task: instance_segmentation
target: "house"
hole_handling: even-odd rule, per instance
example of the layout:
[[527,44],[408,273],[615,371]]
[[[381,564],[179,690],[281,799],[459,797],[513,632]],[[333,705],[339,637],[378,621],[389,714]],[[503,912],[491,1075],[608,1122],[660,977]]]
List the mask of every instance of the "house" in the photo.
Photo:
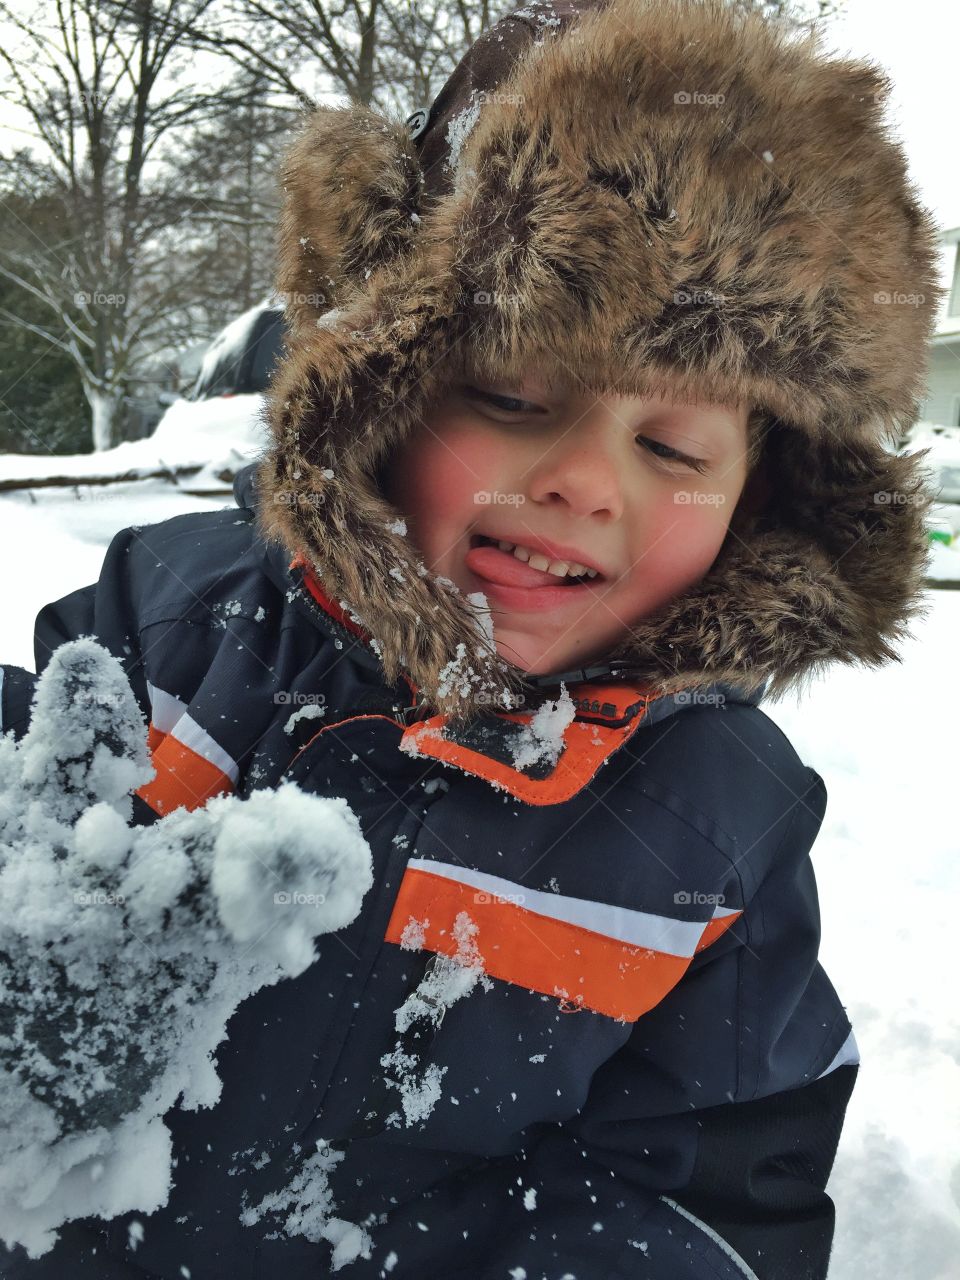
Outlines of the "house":
[[928,381],[928,394],[921,415],[921,423],[945,427],[960,427],[960,227],[943,232],[941,239],[941,283],[948,291],[940,309],[931,346]]

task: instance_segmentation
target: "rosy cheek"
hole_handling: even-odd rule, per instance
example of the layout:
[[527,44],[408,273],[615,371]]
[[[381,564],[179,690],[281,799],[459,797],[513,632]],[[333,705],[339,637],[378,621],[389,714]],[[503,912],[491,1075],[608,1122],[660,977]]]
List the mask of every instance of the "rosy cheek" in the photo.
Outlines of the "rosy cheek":
[[672,496],[647,513],[643,523],[643,551],[639,552],[631,573],[627,594],[646,610],[668,600],[700,579],[713,562],[725,535],[728,520],[723,508],[717,505],[674,503]]
[[423,537],[428,538],[431,527],[456,525],[462,527],[473,521],[484,508],[476,502],[476,493],[495,487],[491,479],[496,467],[496,459],[490,441],[475,431],[445,427],[442,434],[424,429],[405,449],[395,471],[398,480],[397,495],[401,509],[420,525]]

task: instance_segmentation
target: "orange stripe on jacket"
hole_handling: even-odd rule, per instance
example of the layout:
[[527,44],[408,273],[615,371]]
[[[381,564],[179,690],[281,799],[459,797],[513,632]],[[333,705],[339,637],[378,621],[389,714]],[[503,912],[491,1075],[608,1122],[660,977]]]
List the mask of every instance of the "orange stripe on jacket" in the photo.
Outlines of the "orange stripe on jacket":
[[148,731],[148,741],[157,775],[135,793],[151,808],[161,816],[181,807],[191,810],[199,808],[215,795],[230,792],[234,789],[230,778],[214,765],[169,734],[163,734],[151,724]]
[[714,942],[720,936],[742,915],[742,911],[738,910],[724,916],[716,917],[707,923],[705,930],[696,948],[697,953]]
[[660,1002],[687,970],[692,957],[672,955],[628,944],[562,920],[552,919],[493,894],[478,892],[473,886],[408,866],[403,877],[384,940],[398,944],[412,916],[423,927],[423,948],[452,957],[458,953],[453,929],[459,912],[466,912],[479,928],[475,938],[486,974],[544,994],[567,999],[576,1006],[631,1022]]
[[[564,802],[579,793],[593,778],[601,766],[638,728],[642,719],[642,711],[630,724],[617,728],[574,720],[564,728],[564,747],[552,772],[543,779],[532,778],[515,768],[443,735],[447,717],[437,716],[411,726],[403,733],[401,749],[412,755],[428,756],[480,777],[531,805],[551,805]],[[533,717],[528,713],[523,715],[499,713],[500,719],[526,723]]]

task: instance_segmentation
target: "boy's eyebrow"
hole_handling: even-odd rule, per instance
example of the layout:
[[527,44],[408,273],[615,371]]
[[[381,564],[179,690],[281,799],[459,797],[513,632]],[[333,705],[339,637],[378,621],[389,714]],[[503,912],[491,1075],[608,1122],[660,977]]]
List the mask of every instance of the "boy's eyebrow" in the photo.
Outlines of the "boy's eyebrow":
[[[739,435],[739,425],[736,409],[725,406],[711,406],[709,413],[709,422],[718,424],[727,428],[735,434]],[[670,414],[682,413],[686,409],[699,406],[686,404],[672,404],[664,407],[663,413]]]
[[[556,382],[552,386],[538,374],[532,373],[512,383],[510,389],[523,396],[539,396],[563,401],[574,395],[581,395],[601,401],[606,397],[621,398],[622,392],[598,392],[589,388],[577,389],[572,381],[566,378]],[[719,414],[711,405],[710,421],[720,423],[736,436],[740,434],[736,409],[721,405]],[[668,415],[681,413],[686,409],[699,407],[695,402],[676,402],[664,397],[660,412]],[[638,398],[645,405],[653,396]]]

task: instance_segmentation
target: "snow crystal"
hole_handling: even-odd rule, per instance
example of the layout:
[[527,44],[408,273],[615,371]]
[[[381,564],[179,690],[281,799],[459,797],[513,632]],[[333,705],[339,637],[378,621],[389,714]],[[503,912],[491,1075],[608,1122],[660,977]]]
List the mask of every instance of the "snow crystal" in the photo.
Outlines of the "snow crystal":
[[340,318],[344,314],[343,309],[338,308],[334,308],[322,314],[316,321],[316,327],[321,328],[336,329]]
[[[483,960],[476,942],[478,927],[466,912],[458,912],[453,929],[456,951],[453,957],[435,953],[418,986],[395,1013],[395,1030],[402,1034],[416,1020],[439,1024],[450,1006],[471,992],[479,980],[487,991],[493,986],[483,973]],[[414,1056],[403,1051],[401,1042],[397,1041],[394,1049],[379,1060],[387,1071],[386,1083],[399,1091],[407,1127],[429,1118],[441,1095],[440,1082],[447,1069],[431,1062],[425,1069]],[[395,1128],[399,1123],[399,1113],[394,1113],[388,1120]]]
[[769,164],[772,164],[774,160],[773,154],[768,150],[762,153],[762,157],[765,162]]
[[276,1215],[286,1213],[282,1226],[288,1236],[302,1236],[312,1243],[326,1241],[332,1245],[331,1270],[336,1271],[360,1257],[370,1259],[373,1242],[364,1228],[334,1216],[335,1205],[329,1185],[329,1174],[344,1157],[344,1153],[331,1147],[326,1139],[318,1139],[316,1152],[309,1157],[287,1185],[279,1191],[267,1195],[255,1206],[245,1205],[239,1220],[246,1226],[253,1226],[268,1214]]
[[529,1188],[524,1191],[523,1201],[525,1209],[532,1211],[536,1209],[537,1196],[537,1192],[535,1188]]
[[406,580],[400,569],[394,565],[389,571],[389,576],[395,580],[401,583],[405,582]]
[[333,470],[329,468],[321,468],[321,475],[326,479],[333,479],[335,474]]
[[446,135],[446,140],[449,146],[449,155],[444,163],[445,168],[455,170],[459,167],[461,152],[480,115],[481,105],[480,100],[474,100],[478,91],[474,88],[470,90],[471,102],[449,120]]
[[530,722],[510,745],[515,768],[519,770],[542,761],[554,766],[563,748],[565,728],[574,720],[576,708],[565,686],[561,683],[561,696],[555,701],[547,701],[536,711]]
[[494,630],[492,615],[486,595],[482,591],[468,594],[467,599],[475,610],[475,621],[478,629],[483,638],[488,642],[492,649],[495,643]]
[[283,730],[285,734],[291,734],[295,726],[301,720],[318,719],[326,715],[326,707],[318,703],[308,703],[290,716],[285,723]]
[[421,922],[412,916],[401,932],[400,945],[402,949],[418,950],[423,948],[425,939],[425,929],[429,924],[429,919],[425,919]]
[[264,608],[261,604],[258,608],[254,616],[254,620],[259,622],[265,619],[266,613]]
[[[491,701],[496,701],[508,708],[518,701],[505,689],[486,675],[472,667],[465,642],[458,642],[454,657],[439,671],[437,690],[437,696],[442,699],[454,694],[464,697],[468,696],[472,690],[481,695],[487,694]],[[475,654],[486,667],[490,662],[490,654],[479,648]],[[504,671],[507,664],[499,664]]]
[[149,1214],[166,1203],[171,1185],[171,1137],[161,1118],[175,1103],[190,1111],[216,1103],[221,1089],[212,1056],[237,1005],[260,989],[302,972],[315,959],[314,937],[352,922],[372,881],[370,850],[346,801],[306,795],[291,783],[241,799],[220,795],[193,812],[180,808],[148,826],[130,828],[132,793],[155,775],[146,750],[147,725],[119,662],[91,638],[58,647],[36,685],[29,729],[18,743],[11,734],[0,736],[0,1000],[9,1014],[0,1033],[0,1128],[4,1158],[0,1173],[0,1240],[37,1258],[56,1244],[56,1230],[69,1220],[96,1215],[108,1220],[131,1210]]
[[389,1273],[393,1271],[399,1259],[397,1253],[394,1251],[390,1251],[384,1261],[383,1270]]
[[404,518],[396,518],[386,523],[386,529],[401,536],[406,536],[407,532],[407,526]]
[[456,948],[455,957],[435,954],[433,965],[414,992],[410,994],[395,1015],[395,1028],[399,1032],[406,1030],[415,1017],[427,1017],[438,1023],[448,1007],[470,992],[483,972],[483,961],[476,942],[478,927],[466,912],[461,911],[457,915],[453,931]]

